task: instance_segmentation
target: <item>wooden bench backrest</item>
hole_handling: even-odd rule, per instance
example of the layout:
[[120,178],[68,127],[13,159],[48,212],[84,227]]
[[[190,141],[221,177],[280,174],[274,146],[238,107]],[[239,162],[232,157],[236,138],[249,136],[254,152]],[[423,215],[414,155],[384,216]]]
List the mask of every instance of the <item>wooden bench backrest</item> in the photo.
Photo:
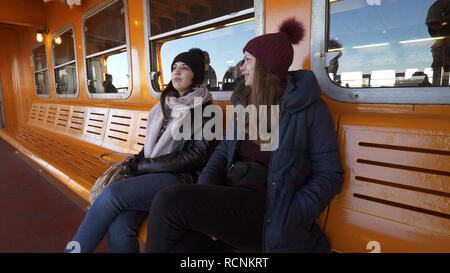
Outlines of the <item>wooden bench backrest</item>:
[[[144,146],[146,131],[148,111],[118,109],[110,108],[79,106],[38,103],[34,103],[29,115],[28,125],[54,132],[80,140],[80,144],[86,142],[100,146],[104,148],[116,151],[130,153],[138,153]],[[317,221],[323,227],[326,216],[325,210]],[[231,116],[229,112],[224,115],[223,125],[226,126],[226,122]],[[96,173],[96,178],[101,174]]]
[[[448,149],[450,130],[449,120],[406,116],[394,117],[387,115],[342,114],[339,124],[339,145],[345,172],[345,182],[341,192],[330,205],[330,214],[327,220],[326,232],[335,250],[346,252],[367,252],[366,245],[371,241],[377,241],[381,246],[381,251],[393,251],[420,252],[427,251],[446,252],[450,243],[450,208],[449,204],[450,180],[450,153]],[[364,237],[367,241],[361,242]]]
[[148,111],[132,110],[108,108],[80,106],[57,104],[34,103],[31,108],[28,125],[75,138],[81,141],[88,142],[115,151],[131,153],[136,153],[140,151],[144,145],[146,126]]

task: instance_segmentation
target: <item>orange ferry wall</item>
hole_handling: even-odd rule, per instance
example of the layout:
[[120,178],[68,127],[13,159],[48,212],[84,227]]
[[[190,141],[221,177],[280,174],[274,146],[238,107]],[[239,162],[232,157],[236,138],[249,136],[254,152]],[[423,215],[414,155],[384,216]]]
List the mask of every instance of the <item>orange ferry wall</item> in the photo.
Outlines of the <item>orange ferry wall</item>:
[[46,22],[45,17],[44,5],[43,1],[31,0],[0,0],[0,23],[13,25],[26,26],[34,26],[42,28],[44,27]]
[[[98,0],[82,0],[82,6],[76,6],[71,9],[68,5],[58,1],[54,1],[44,4],[45,24],[49,30],[49,34],[44,36],[47,52],[47,60],[49,68],[50,89],[51,97],[37,97],[35,90],[33,68],[31,64],[32,47],[37,43],[35,39],[35,30],[42,28],[38,25],[23,28],[15,26],[0,25],[0,30],[2,41],[0,46],[3,61],[0,70],[2,80],[6,119],[8,124],[25,123],[31,106],[34,101],[77,104],[94,104],[107,107],[113,106],[148,109],[158,101],[148,93],[145,60],[145,43],[143,19],[143,1],[128,1],[128,17],[130,46],[129,51],[131,62],[131,90],[129,98],[125,100],[117,99],[91,99],[88,95],[85,82],[85,63],[83,59],[82,28],[82,15],[89,9],[102,1]],[[79,94],[77,98],[60,98],[56,97],[53,75],[51,50],[51,38],[53,33],[71,22],[74,27],[76,47],[76,56],[78,71]],[[1,3],[1,10],[9,9],[10,5]],[[42,0],[29,0],[40,2]],[[42,24],[38,19],[37,24]],[[16,8],[13,12],[19,12]]]
[[[82,0],[82,7],[76,6],[70,9],[68,5],[55,1],[44,4],[45,24],[51,32],[45,37],[52,95],[48,98],[40,98],[36,95],[31,57],[32,47],[35,43],[35,31],[42,22],[41,16],[35,19],[29,14],[18,20],[32,26],[27,28],[0,24],[0,71],[7,127],[13,127],[22,124],[27,120],[32,103],[36,101],[111,107],[127,109],[148,109],[158,101],[149,94],[147,85],[145,44],[148,38],[144,37],[143,0],[128,0],[128,18],[132,83],[130,97],[125,100],[93,99],[89,98],[85,82],[85,63],[83,59],[82,32],[82,15],[101,1],[97,0]],[[326,231],[335,250],[340,251],[367,251],[359,241],[378,230],[393,230],[387,240],[394,242],[401,232],[404,244],[410,246],[409,250],[421,250],[421,244],[428,241],[437,245],[448,242],[448,223],[437,221],[429,224],[425,229],[415,226],[414,215],[398,210],[399,219],[407,223],[410,229],[405,231],[400,224],[394,221],[378,222],[385,217],[389,218],[392,210],[379,211],[372,207],[358,208],[358,202],[346,203],[345,194],[351,193],[352,187],[363,185],[348,174],[358,169],[357,164],[346,159],[368,156],[378,156],[368,150],[353,150],[351,144],[355,142],[371,128],[375,128],[371,137],[379,139],[387,135],[387,141],[396,140],[401,145],[407,138],[425,150],[430,149],[449,151],[450,119],[450,107],[446,105],[376,104],[361,104],[337,102],[324,95],[322,97],[329,106],[340,137],[341,156],[346,174],[343,192],[332,202],[326,225]],[[79,96],[74,99],[57,98],[55,94],[50,46],[52,33],[69,23],[73,24],[75,34],[79,89]],[[275,32],[284,18],[295,16],[304,23],[306,30],[305,38],[294,48],[294,61],[290,69],[310,69],[310,53],[311,0],[265,0],[265,33]],[[435,165],[448,173],[448,155],[437,155],[423,156],[418,152],[414,163],[421,166]],[[448,191],[449,175],[436,180],[429,180],[437,185],[434,189],[443,192]],[[417,180],[418,186],[423,187],[428,183],[426,176]],[[445,208],[442,200],[434,202],[437,208]],[[363,220],[371,213],[378,216],[369,221]],[[1,0],[0,10],[10,6]],[[418,230],[426,230],[421,233],[420,240],[416,239]],[[375,223],[371,226],[355,225],[359,223]],[[28,0],[34,4],[39,9],[38,0]],[[11,10],[15,14],[22,11],[16,7]],[[319,221],[323,226],[325,219],[325,213]],[[0,19],[5,18],[4,12],[0,12]],[[377,175],[377,169],[373,168],[372,174]],[[442,246],[441,250],[449,250],[447,246]],[[345,209],[354,205],[357,209]],[[372,212],[361,213],[358,209]],[[367,189],[376,192],[370,185]],[[228,103],[217,103],[223,107]],[[359,243],[353,246],[351,242]],[[395,222],[395,226],[388,225]]]
[[304,38],[296,45],[294,45],[294,58],[293,63],[290,68],[290,70],[305,69],[310,69],[310,21],[311,0],[265,0],[265,33],[277,32],[280,24],[287,18],[294,17],[303,23],[305,30]]
[[[0,46],[0,74],[2,86],[2,93],[4,101],[4,108],[6,124],[7,127],[14,127],[18,125],[23,124],[26,120],[33,100],[37,99],[34,89],[34,81],[33,70],[31,62],[31,47],[27,47],[27,44],[31,45],[35,38],[35,29],[18,26],[0,24],[0,35],[1,39]],[[24,52],[30,52],[29,54],[24,54]]]
[[15,47],[19,38],[18,27],[6,27],[0,25],[0,36],[2,39],[0,43],[0,75],[4,105],[5,118],[6,126],[11,126],[13,127],[18,125],[18,121],[16,113],[21,113],[18,109],[19,103],[17,93],[21,86],[20,80],[15,77],[18,73],[18,67],[19,63],[17,58],[20,54],[19,48]]

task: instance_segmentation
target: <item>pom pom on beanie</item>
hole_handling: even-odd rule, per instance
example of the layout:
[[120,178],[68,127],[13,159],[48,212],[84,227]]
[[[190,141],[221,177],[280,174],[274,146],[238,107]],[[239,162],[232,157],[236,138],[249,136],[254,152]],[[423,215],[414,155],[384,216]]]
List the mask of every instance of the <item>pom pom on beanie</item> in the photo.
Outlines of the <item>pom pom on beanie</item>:
[[281,24],[279,28],[279,32],[281,32],[287,34],[292,44],[298,44],[300,40],[302,40],[304,36],[304,32],[305,32],[303,24],[299,21],[298,21],[293,17],[288,19],[287,19]]

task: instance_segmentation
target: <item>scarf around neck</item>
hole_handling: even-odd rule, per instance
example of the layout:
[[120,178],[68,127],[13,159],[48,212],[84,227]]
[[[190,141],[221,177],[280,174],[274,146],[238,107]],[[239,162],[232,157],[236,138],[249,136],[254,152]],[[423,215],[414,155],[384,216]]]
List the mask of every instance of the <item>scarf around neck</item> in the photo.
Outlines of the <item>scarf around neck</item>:
[[[202,107],[202,105],[212,100],[212,96],[206,87],[206,85],[202,85],[193,91],[183,96],[177,98],[172,96],[166,97],[165,102],[166,107],[170,109],[171,117],[172,118],[163,134],[160,137],[157,141],[163,123],[164,117],[161,107],[160,102],[154,105],[150,111],[148,116],[145,141],[144,146],[144,154],[145,158],[153,158],[170,153],[175,139],[172,136],[172,127],[177,126],[188,118],[192,118],[188,114],[190,110],[198,107]],[[197,100],[194,104],[194,98],[201,98],[201,100]]]

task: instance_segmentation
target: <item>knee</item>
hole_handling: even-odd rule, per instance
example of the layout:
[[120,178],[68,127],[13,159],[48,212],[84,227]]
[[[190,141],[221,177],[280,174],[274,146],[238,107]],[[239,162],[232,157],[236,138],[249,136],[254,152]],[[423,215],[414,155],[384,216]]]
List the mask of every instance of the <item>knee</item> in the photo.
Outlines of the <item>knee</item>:
[[160,214],[167,215],[177,209],[185,207],[186,192],[192,185],[177,184],[179,185],[173,185],[165,188],[159,191],[156,195],[153,201],[151,209],[152,212],[157,212]]
[[129,220],[125,217],[122,217],[122,215],[118,215],[115,219],[110,225],[108,229],[108,236],[113,237],[127,237],[135,235],[136,231],[130,224]]
[[110,252],[114,253],[118,253],[129,252],[134,253],[139,252],[139,245],[137,241],[137,227],[144,215],[140,218],[137,214],[131,213],[123,213],[118,216],[111,224],[108,229],[107,238]]
[[113,200],[117,200],[117,198],[120,193],[120,192],[115,185],[116,184],[111,184],[104,189],[98,197],[96,201],[97,202],[103,202],[110,203],[115,201]]

